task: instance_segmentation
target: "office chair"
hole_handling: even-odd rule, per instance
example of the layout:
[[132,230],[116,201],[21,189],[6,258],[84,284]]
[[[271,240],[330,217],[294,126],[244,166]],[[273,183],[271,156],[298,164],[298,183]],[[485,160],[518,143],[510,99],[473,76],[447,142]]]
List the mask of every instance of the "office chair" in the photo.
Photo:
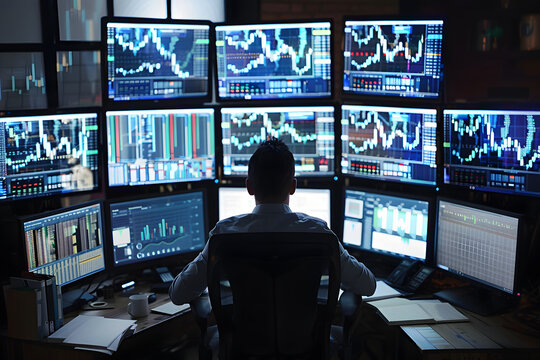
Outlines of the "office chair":
[[[337,301],[340,281],[340,268],[338,239],[331,233],[298,233],[242,233],[213,235],[209,241],[209,256],[207,272],[209,296],[219,332],[219,359],[329,359],[330,329]],[[192,302],[192,308],[202,330],[206,332],[207,310],[198,299],[198,305]],[[204,344],[200,350],[201,359],[210,354]]]

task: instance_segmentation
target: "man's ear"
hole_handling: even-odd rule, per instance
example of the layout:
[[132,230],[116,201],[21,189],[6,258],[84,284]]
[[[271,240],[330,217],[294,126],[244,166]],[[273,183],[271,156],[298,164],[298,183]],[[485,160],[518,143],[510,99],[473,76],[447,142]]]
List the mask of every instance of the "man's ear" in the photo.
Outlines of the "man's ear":
[[295,178],[293,178],[293,181],[291,183],[291,187],[289,193],[289,195],[293,195],[295,193],[297,186],[297,179]]
[[248,178],[246,178],[245,182],[247,190],[249,194],[249,195],[253,196],[254,194],[254,192],[252,187],[250,183]]

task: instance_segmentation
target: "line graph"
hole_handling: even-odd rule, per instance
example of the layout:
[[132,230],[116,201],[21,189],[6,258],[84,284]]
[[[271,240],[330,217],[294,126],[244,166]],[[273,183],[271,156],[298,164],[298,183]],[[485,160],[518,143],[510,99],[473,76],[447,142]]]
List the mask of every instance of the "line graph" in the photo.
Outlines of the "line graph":
[[290,29],[285,29],[246,31],[228,34],[226,41],[226,48],[228,60],[227,68],[229,76],[243,74],[258,75],[263,76],[269,72],[278,75],[311,75],[313,71],[313,48],[311,42],[311,29],[299,28],[296,33]]
[[209,26],[192,27],[176,25],[164,26],[154,26],[150,24],[139,26],[113,23],[108,25],[108,55],[109,97],[122,99],[152,98],[184,96],[196,94],[206,94],[206,81],[208,74]]
[[533,115],[503,114],[481,114],[477,113],[468,115],[450,115],[451,164],[455,164],[530,171],[540,171],[540,114]]
[[247,173],[247,163],[259,144],[268,138],[275,137],[281,139],[295,156],[297,173],[328,173],[332,171],[334,159],[334,116],[332,107],[285,107],[281,108],[222,108],[222,137],[224,160],[224,175],[241,175]]
[[413,26],[369,25],[352,28],[351,33],[353,41],[351,51],[351,65],[358,70],[367,69],[365,70],[388,72],[399,72],[420,73],[424,73],[424,62],[425,26]]
[[356,154],[361,154],[371,156],[378,156],[419,161],[422,160],[422,120],[421,115],[399,113],[372,111],[361,111],[356,118],[355,114],[350,115],[350,119],[348,131],[348,147]]
[[293,153],[303,154],[310,153],[316,153],[315,142],[317,138],[315,131],[315,118],[297,120],[287,119],[286,113],[271,113],[265,112],[259,113],[255,113],[236,114],[232,115],[230,119],[231,133],[230,142],[233,147],[233,153],[240,154],[252,154],[256,146],[268,138],[273,137],[279,138],[285,142]]

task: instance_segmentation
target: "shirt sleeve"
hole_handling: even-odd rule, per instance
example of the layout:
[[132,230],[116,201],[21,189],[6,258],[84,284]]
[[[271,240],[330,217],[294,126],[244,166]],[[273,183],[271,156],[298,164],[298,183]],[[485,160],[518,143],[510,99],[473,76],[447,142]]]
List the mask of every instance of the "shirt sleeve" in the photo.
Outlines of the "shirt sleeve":
[[201,293],[207,288],[207,276],[208,242],[205,247],[198,256],[183,269],[176,277],[169,288],[169,296],[172,302],[178,305],[187,303],[201,295]]
[[341,273],[341,286],[344,290],[351,291],[356,294],[364,296],[370,296],[375,292],[376,286],[376,279],[372,272],[362,263],[357,260],[344,249],[341,243],[339,243],[340,251]]

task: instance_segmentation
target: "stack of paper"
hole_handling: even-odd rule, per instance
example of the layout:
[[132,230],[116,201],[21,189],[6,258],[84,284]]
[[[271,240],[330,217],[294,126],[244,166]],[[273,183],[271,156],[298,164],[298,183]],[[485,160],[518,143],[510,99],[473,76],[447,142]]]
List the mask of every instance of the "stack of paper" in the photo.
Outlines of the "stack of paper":
[[371,305],[376,307],[389,325],[423,324],[449,322],[459,322],[468,321],[468,318],[461,313],[448,303],[443,303],[437,300],[410,300],[402,298],[393,298],[369,302]]
[[119,343],[126,335],[134,332],[136,320],[129,320],[105,318],[101,316],[94,316],[80,315],[52,334],[48,339],[52,341],[60,341],[69,344],[75,345],[80,348],[111,353],[117,350]]

